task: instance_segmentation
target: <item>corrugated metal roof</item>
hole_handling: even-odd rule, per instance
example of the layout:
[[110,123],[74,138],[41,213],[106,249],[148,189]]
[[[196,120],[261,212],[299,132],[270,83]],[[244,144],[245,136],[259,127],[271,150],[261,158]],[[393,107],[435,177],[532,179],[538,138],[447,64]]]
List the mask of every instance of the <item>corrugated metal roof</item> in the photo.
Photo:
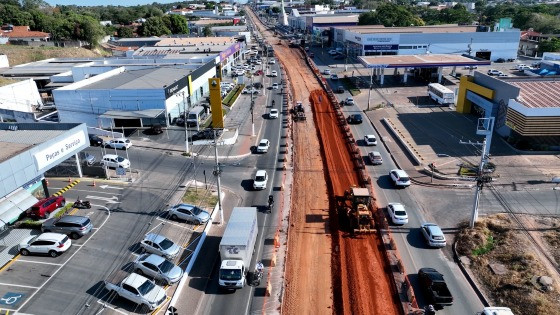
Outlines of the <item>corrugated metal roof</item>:
[[134,70],[129,70],[111,77],[80,88],[78,89],[87,90],[123,89],[135,90],[136,89],[161,89],[190,74],[193,71],[186,69],[163,67],[156,67],[158,68]]
[[32,145],[39,144],[45,142],[66,132],[68,130],[19,130],[15,131],[7,130],[0,130],[0,146],[2,142],[7,142],[10,144],[7,146],[12,146],[15,144],[23,144]]
[[257,211],[255,207],[237,207],[233,209],[233,210],[221,241],[219,245],[235,245],[246,244],[248,241],[247,236],[250,235],[251,230],[254,228],[253,223],[256,219]]
[[541,108],[560,107],[560,82],[554,81],[543,81],[539,80],[527,81],[509,81],[508,79],[507,83],[520,88],[520,97],[517,99],[524,105],[531,108]]

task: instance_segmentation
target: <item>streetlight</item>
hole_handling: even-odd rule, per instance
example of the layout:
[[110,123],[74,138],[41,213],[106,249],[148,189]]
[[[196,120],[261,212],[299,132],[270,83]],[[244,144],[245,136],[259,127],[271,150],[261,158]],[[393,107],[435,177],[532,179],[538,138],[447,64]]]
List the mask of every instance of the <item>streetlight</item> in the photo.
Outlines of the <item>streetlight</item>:
[[189,152],[188,134],[187,123],[187,105],[185,101],[185,95],[184,91],[181,93],[183,97],[184,117],[184,122],[185,130],[184,128],[185,134],[185,153],[188,154]]

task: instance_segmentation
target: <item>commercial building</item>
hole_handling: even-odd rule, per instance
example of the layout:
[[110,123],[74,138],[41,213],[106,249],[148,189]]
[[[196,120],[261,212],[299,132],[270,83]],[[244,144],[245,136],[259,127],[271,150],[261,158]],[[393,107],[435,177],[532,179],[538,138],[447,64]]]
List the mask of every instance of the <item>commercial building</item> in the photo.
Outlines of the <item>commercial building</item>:
[[517,29],[511,29],[501,32],[482,32],[480,28],[476,26],[438,25],[437,26],[405,27],[362,26],[336,27],[332,28],[333,43],[335,47],[347,52],[351,56],[390,55],[452,54],[465,55],[493,61],[500,59],[516,59],[521,31]]
[[[47,171],[73,156],[79,161],[77,154],[82,150],[89,147],[89,143],[86,124],[8,123],[0,123],[0,167],[0,231],[20,217],[22,213],[32,206],[40,199],[50,195],[44,175]],[[80,165],[76,162],[76,167],[80,173]]]
[[511,78],[495,78],[479,72],[474,72],[474,76],[465,76],[461,77],[456,109],[460,113],[473,113],[485,118],[495,117],[494,130],[504,137],[511,137],[515,139],[530,139],[534,142],[554,144],[560,149],[558,145],[560,141],[560,81],[548,78],[523,77]]
[[0,85],[0,122],[14,121],[21,122],[35,122],[36,118],[37,108],[44,103],[43,102],[39,93],[36,85],[32,79],[14,80],[6,80],[6,85]]
[[313,32],[319,30],[327,29],[331,27],[350,26],[354,26],[358,24],[358,20],[359,14],[335,14],[331,11],[318,14],[315,13],[311,14],[302,14],[296,9],[292,9],[290,14],[288,16],[288,25],[294,29],[304,32]]

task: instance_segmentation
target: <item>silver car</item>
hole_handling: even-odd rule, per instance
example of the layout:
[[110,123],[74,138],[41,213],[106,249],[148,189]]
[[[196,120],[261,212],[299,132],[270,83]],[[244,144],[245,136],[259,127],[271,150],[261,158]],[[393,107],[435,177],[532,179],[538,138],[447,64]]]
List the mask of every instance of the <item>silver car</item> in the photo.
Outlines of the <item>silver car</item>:
[[56,218],[52,218],[44,221],[41,227],[42,232],[53,232],[65,234],[69,235],[72,239],[76,239],[87,234],[91,232],[93,226],[90,219],[88,217],[82,216],[67,215],[58,219]]
[[168,260],[160,256],[153,254],[145,254],[138,257],[134,262],[134,268],[136,273],[147,276],[164,282],[169,285],[177,282],[182,278],[183,274],[183,270]]
[[160,255],[172,260],[174,258],[179,254],[180,247],[165,237],[161,235],[152,233],[148,233],[145,237],[140,243],[140,245],[143,251]]
[[168,209],[170,217],[174,220],[181,219],[179,220],[184,220],[188,222],[193,222],[200,225],[207,222],[210,218],[210,214],[206,211],[199,208],[193,205],[187,204],[178,204]]

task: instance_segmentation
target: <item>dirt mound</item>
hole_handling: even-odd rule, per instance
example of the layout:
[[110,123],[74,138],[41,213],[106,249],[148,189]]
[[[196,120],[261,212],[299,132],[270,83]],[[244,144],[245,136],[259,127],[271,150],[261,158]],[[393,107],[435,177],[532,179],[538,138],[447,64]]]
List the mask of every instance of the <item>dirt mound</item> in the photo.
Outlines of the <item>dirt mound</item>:
[[[560,295],[558,291],[558,274],[551,273],[541,260],[541,256],[537,252],[525,233],[517,228],[513,228],[517,225],[506,215],[496,215],[479,220],[474,229],[462,228],[457,236],[457,250],[459,254],[470,258],[471,262],[470,268],[480,283],[484,285],[484,290],[496,305],[510,307],[515,314],[560,314],[560,310],[556,306]],[[547,276],[552,277],[555,282],[553,291],[545,291],[541,286],[535,285],[536,277]],[[495,271],[502,266],[505,270],[504,274]]]

